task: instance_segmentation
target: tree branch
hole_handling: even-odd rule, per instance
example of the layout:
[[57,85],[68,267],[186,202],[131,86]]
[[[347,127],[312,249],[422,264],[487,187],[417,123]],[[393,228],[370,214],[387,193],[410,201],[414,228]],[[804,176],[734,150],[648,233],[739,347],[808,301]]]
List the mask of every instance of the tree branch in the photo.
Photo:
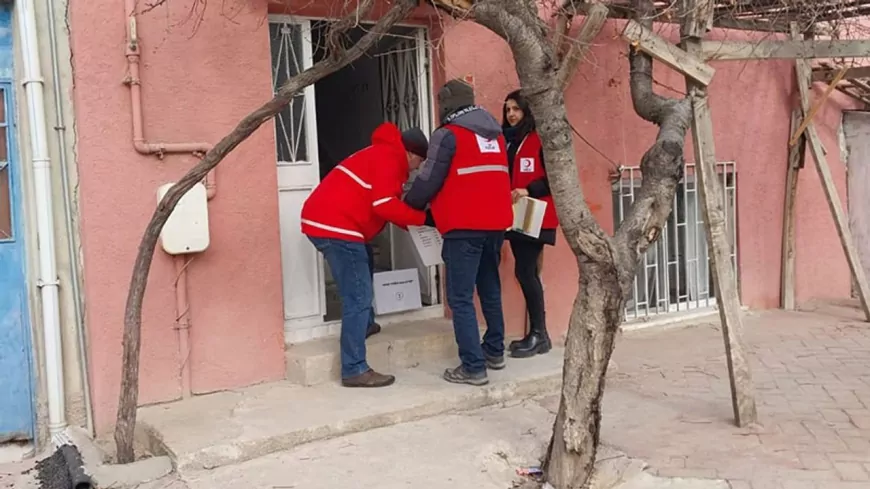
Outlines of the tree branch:
[[557,88],[556,81],[558,62],[545,33],[508,13],[501,2],[483,0],[474,4],[472,11],[476,21],[500,35],[508,41],[515,61],[516,69],[524,94],[528,97],[532,111],[537,117],[538,124],[537,131],[542,138],[547,165],[546,169],[563,233],[572,249],[581,258],[604,264],[614,264],[614,255],[609,236],[603,231],[586,203],[575,159],[572,132],[569,125],[562,91]]
[[[584,22],[575,38],[569,41],[570,45],[561,62],[557,77],[557,86],[563,91],[567,88],[579,64],[588,52],[594,39],[601,31],[606,21],[609,10],[604,4],[598,1],[592,1],[590,5]],[[557,30],[559,26],[557,23]]]
[[[123,368],[116,427],[114,437],[117,445],[118,463],[129,463],[134,460],[133,445],[133,433],[135,428],[138,402],[138,379],[141,338],[142,305],[155,248],[162,228],[183,195],[199,182],[231,152],[262,125],[286,107],[296,94],[307,86],[342,68],[361,56],[383,36],[394,24],[403,19],[416,7],[417,0],[396,0],[390,10],[353,46],[331,54],[310,68],[291,78],[277,92],[273,98],[240,121],[231,133],[221,139],[205,157],[169,189],[156,208],[141,240],[131,279],[125,310],[123,348]],[[336,25],[345,30],[355,25],[358,19],[363,17],[375,1],[363,0],[355,10]]]
[[[630,84],[632,100],[635,110],[640,117],[659,126],[656,142],[644,155],[641,161],[642,182],[636,198],[627,215],[616,232],[615,239],[618,252],[626,257],[625,263],[630,264],[630,269],[620,270],[620,282],[626,290],[633,280],[638,261],[659,236],[671,210],[676,187],[683,175],[684,160],[683,155],[685,137],[691,123],[692,112],[690,99],[672,99],[653,92],[652,57],[632,48],[630,55]],[[652,27],[653,4],[651,0],[633,0],[638,22],[648,28]]]
[[572,24],[574,17],[577,13],[576,8],[571,0],[566,0],[558,9],[555,14],[556,19],[554,29],[552,35],[552,49],[557,56],[561,56],[564,50],[565,40]]

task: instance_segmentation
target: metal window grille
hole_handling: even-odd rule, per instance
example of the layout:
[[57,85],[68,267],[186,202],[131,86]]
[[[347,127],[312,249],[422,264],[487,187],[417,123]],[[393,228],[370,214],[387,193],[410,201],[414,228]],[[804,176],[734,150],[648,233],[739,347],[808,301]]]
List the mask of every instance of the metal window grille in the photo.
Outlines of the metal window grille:
[[419,90],[421,71],[418,63],[417,38],[400,39],[387,53],[380,57],[380,70],[384,119],[393,122],[403,130],[413,127],[419,127],[421,123]]
[[[702,210],[699,201],[700,197],[694,173],[694,164],[686,164],[684,177],[677,188],[672,211],[658,240],[648,249],[641,262],[631,291],[625,307],[625,320],[630,321],[658,315],[712,307],[715,303],[715,295]],[[724,190],[726,230],[730,245],[732,265],[736,271],[737,257],[736,220],[736,165],[732,162],[717,163],[717,175]],[[614,219],[617,226],[622,222],[634,200],[641,183],[641,172],[639,167],[623,168],[621,180],[613,185]]]
[[[272,64],[273,91],[275,92],[292,77],[303,71],[303,39],[302,26],[289,22],[278,22],[269,24]],[[306,144],[305,105],[305,91],[300,91],[287,106],[276,115],[275,122],[277,153],[279,164],[308,160],[308,149]]]

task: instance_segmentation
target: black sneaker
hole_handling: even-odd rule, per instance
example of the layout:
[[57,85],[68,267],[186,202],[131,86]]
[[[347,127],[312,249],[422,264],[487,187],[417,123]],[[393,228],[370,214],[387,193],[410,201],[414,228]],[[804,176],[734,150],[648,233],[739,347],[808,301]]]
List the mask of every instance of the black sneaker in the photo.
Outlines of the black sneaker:
[[485,370],[477,373],[469,373],[461,365],[452,369],[446,369],[443,375],[444,380],[452,383],[461,384],[467,384],[477,386],[482,386],[488,384],[488,378]]
[[492,356],[484,352],[485,361],[487,369],[498,370],[504,369],[506,365],[504,355],[498,356]]

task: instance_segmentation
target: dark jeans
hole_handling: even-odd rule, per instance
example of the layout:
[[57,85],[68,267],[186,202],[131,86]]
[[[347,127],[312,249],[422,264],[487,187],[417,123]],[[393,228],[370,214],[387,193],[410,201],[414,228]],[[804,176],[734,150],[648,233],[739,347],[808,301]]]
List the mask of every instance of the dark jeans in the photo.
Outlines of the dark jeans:
[[[504,352],[504,320],[502,308],[499,268],[501,248],[504,240],[503,233],[494,233],[486,237],[460,238],[446,238],[443,243],[442,256],[445,264],[447,301],[453,315],[453,326],[461,362],[466,371],[470,373],[485,371],[485,354],[491,356],[502,356]],[[476,286],[487,328],[481,344],[476,312],[473,299]]]
[[372,312],[373,289],[371,271],[365,245],[360,243],[336,239],[317,238],[309,237],[315,248],[323,254],[337,283],[342,307],[342,321],[340,342],[342,378],[350,378],[362,374],[370,369],[366,361],[365,335]]
[[539,275],[538,260],[543,250],[544,243],[527,240],[511,240],[510,245],[515,261],[515,275],[519,283],[525,299],[529,318],[529,331],[545,331],[545,308],[543,287]]

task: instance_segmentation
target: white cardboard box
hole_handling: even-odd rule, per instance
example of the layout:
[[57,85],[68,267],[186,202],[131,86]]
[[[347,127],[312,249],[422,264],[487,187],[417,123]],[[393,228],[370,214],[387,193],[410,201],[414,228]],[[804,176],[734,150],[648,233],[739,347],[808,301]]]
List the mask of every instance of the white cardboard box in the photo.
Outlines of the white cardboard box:
[[394,313],[422,308],[421,294],[418,269],[404,269],[392,271],[375,273],[373,278],[374,300],[373,306],[377,315]]

